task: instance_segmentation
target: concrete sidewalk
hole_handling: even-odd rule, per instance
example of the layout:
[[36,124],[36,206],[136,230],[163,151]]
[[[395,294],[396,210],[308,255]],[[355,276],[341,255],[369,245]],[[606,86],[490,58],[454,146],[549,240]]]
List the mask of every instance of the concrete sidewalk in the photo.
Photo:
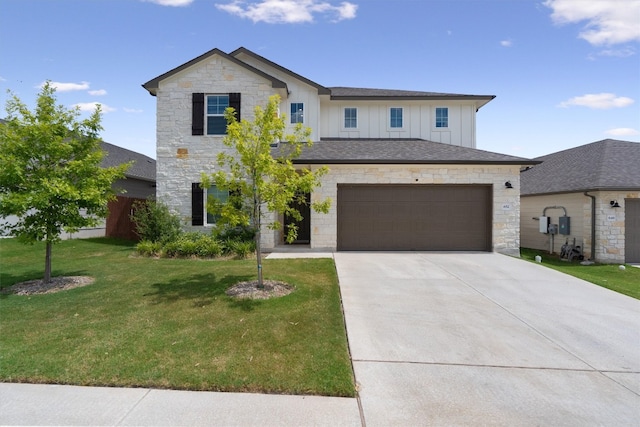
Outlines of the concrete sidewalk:
[[110,388],[0,383],[0,425],[110,426],[337,426],[362,426],[357,401],[353,398],[338,398],[311,396],[270,395],[242,393],[189,392],[185,391],[140,389],[136,388]]

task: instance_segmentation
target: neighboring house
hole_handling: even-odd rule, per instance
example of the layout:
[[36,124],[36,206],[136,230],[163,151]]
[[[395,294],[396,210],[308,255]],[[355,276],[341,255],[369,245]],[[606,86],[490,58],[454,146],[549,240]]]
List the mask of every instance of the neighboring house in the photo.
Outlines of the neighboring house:
[[117,191],[117,199],[109,203],[109,213],[101,235],[136,240],[135,225],[130,218],[136,201],[146,199],[150,197],[155,197],[156,177],[156,161],[148,156],[108,143],[101,142],[102,149],[107,153],[102,162],[102,167],[111,167],[126,163],[133,162],[125,174],[125,178],[115,181],[112,187]]
[[[113,185],[117,195],[117,200],[109,203],[109,216],[100,224],[92,228],[84,228],[75,233],[62,233],[61,238],[65,239],[109,236],[114,237],[135,238],[132,232],[132,225],[129,218],[133,201],[142,199],[146,199],[150,196],[155,196],[156,161],[148,156],[105,142],[101,142],[101,147],[106,153],[101,163],[101,167],[113,167],[124,163],[133,162],[132,166],[125,173],[125,179],[116,180]],[[0,218],[0,221],[14,223],[18,219],[13,216],[5,218]]]
[[[530,160],[476,149],[476,112],[493,99],[494,95],[465,95],[413,91],[331,87],[324,87],[244,48],[228,53],[214,49],[142,85],[157,99],[157,136],[158,198],[179,214],[189,229],[202,230],[214,224],[215,218],[206,213],[207,194],[220,196],[214,187],[203,191],[199,185],[201,173],[214,171],[217,153],[228,149],[221,143],[227,127],[223,115],[225,107],[232,106],[241,118],[253,119],[254,106],[265,106],[270,96],[276,94],[281,97],[280,112],[285,113],[289,132],[297,122],[311,128],[314,147],[305,149],[296,163],[301,168],[316,168],[327,164],[331,171],[322,178],[322,186],[309,196],[312,200],[333,199],[329,214],[304,213],[297,243],[303,243],[314,249],[347,250],[466,250],[495,251],[519,256],[519,172],[521,167],[538,163]],[[262,245],[266,250],[284,244],[282,232],[263,230]]]
[[565,213],[570,218],[568,234],[557,234],[553,236],[554,241],[553,252],[558,253],[567,240],[572,244],[575,238],[576,245],[581,246],[586,257],[602,263],[640,263],[640,143],[608,139],[536,158],[542,163],[522,172],[521,177],[521,238],[523,247],[550,250],[550,235],[540,232],[539,218],[544,213],[551,218],[551,224],[558,224]]

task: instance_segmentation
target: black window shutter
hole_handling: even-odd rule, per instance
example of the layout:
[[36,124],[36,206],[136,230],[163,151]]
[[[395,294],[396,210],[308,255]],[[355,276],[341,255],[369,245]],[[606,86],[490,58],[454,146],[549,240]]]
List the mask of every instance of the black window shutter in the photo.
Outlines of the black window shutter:
[[192,135],[204,135],[204,93],[192,93]]
[[192,226],[200,226],[204,225],[204,190],[200,187],[200,183],[192,183]]
[[241,121],[241,94],[239,93],[229,93],[229,106],[235,109],[236,117],[237,121]]

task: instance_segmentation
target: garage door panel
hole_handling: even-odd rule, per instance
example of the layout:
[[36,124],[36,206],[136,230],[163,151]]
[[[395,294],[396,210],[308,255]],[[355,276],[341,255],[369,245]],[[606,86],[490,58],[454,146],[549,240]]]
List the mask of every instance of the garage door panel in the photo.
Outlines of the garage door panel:
[[443,185],[339,185],[338,190],[338,250],[491,250],[491,188],[486,186]]

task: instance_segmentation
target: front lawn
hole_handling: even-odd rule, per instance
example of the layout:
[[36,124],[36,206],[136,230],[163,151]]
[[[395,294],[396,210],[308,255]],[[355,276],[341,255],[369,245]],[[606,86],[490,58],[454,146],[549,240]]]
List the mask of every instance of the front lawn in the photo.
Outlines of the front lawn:
[[[336,272],[331,259],[264,260],[265,279],[281,280],[295,286],[296,290],[288,296],[267,300],[233,300],[224,291],[237,282],[255,278],[255,260],[228,260],[151,259],[134,256],[134,246],[126,242],[106,239],[63,241],[53,247],[53,276],[93,276],[96,280],[92,285],[51,294],[26,296],[0,294],[0,381],[205,390],[354,396],[355,388],[348,351]],[[42,277],[44,265],[44,245],[25,246],[12,239],[1,239],[0,244],[0,287],[6,288],[15,283]]]
[[538,250],[521,248],[521,258],[534,262],[536,254],[541,256],[543,265],[595,284],[635,298],[640,300],[640,268],[628,266],[623,270],[620,270],[618,264],[603,264],[581,265],[579,261],[568,262],[560,259],[557,254],[551,255],[547,252]]

